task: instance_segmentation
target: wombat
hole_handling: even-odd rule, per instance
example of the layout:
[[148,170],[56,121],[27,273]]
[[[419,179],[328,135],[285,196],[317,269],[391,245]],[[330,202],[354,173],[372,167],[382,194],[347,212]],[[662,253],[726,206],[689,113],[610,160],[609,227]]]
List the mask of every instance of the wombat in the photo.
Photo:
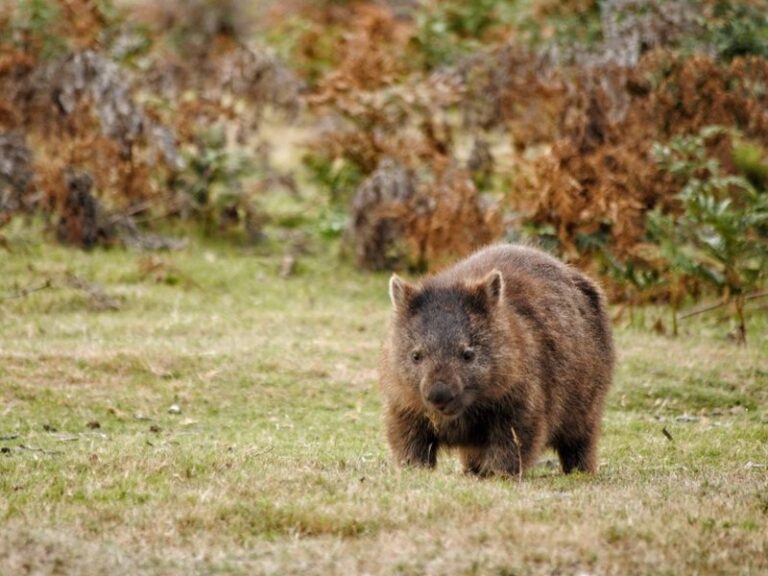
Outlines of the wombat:
[[604,397],[611,384],[614,358],[611,329],[602,292],[589,278],[540,250],[518,245],[496,245],[485,248],[415,287],[393,274],[389,287],[394,313],[381,359],[380,382],[385,401],[386,432],[393,455],[400,464],[433,467],[441,448],[457,448],[465,472],[480,475],[519,476],[535,462],[541,450],[548,445],[557,452],[565,474],[575,470],[594,472]]

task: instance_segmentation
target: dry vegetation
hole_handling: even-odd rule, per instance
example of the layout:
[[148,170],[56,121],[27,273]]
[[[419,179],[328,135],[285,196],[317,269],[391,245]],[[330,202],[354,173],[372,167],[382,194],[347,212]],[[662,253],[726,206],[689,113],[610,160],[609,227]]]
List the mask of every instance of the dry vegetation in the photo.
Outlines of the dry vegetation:
[[[353,31],[340,36],[340,56],[333,70],[311,85],[311,110],[328,118],[307,159],[317,181],[345,203],[352,184],[363,181],[352,199],[351,238],[360,266],[382,270],[395,266],[434,270],[452,257],[465,254],[491,239],[530,237],[604,279],[614,299],[632,303],[694,300],[710,293],[728,300],[742,296],[760,289],[766,274],[768,203],[765,180],[768,139],[765,90],[768,26],[759,5],[746,3],[609,1],[566,6],[539,5],[529,15],[557,24],[558,18],[580,16],[583,27],[596,26],[601,33],[590,41],[562,33],[543,43],[530,42],[521,34],[520,13],[504,27],[505,4],[490,1],[473,5],[429,3],[412,21],[382,10],[344,22]],[[647,215],[652,212],[685,219],[695,210],[680,199],[693,183],[701,184],[695,192],[700,204],[713,203],[709,213],[688,219],[702,232],[697,239],[681,233],[674,241],[685,246],[686,263],[658,248],[668,241],[649,230]],[[657,149],[706,134],[716,134],[699,144],[696,166],[682,175],[678,164],[661,161]],[[410,185],[389,190],[382,183],[384,163],[409,179]],[[475,46],[465,54],[437,53],[442,41]],[[749,239],[750,249],[719,251],[713,245],[734,243],[737,233]],[[727,262],[749,261],[750,274],[733,274]],[[738,227],[729,225],[739,214],[723,215],[727,203],[747,217]],[[388,60],[409,66],[397,77]],[[391,194],[403,189],[410,191],[406,202]],[[745,203],[742,190],[754,198]],[[474,25],[476,36],[465,37]]]
[[[182,4],[25,0],[0,11],[0,23],[8,32],[0,44],[0,174],[0,224],[25,211],[44,214],[59,241],[86,247],[122,242],[147,249],[177,245],[151,233],[153,224],[179,218],[194,221],[206,231],[258,244],[281,215],[270,212],[269,194],[310,192],[310,222],[299,223],[305,232],[344,237],[360,268],[433,270],[491,240],[526,238],[541,243],[604,279],[614,299],[631,303],[670,302],[674,309],[705,296],[733,301],[739,318],[744,312],[740,299],[759,291],[766,277],[768,245],[768,103],[763,81],[768,71],[768,26],[765,2],[720,0],[525,2],[263,2],[254,6],[232,1],[197,0]],[[302,145],[291,145],[289,171],[275,169],[271,158],[282,139],[262,130],[263,119],[281,111],[283,128],[293,117],[305,135]],[[681,175],[678,164],[662,162],[656,150],[695,137],[718,128],[720,137],[704,139],[694,167]],[[716,205],[703,217],[681,198],[693,180],[701,184],[694,195]],[[647,225],[653,211],[692,223],[688,231]],[[713,245],[735,243],[734,232],[744,228],[749,248],[722,251]],[[685,262],[661,248],[670,238],[685,247]],[[742,218],[738,227],[725,222],[723,202],[731,204],[730,220]]]
[[[246,166],[257,153],[254,135],[265,107],[270,106],[290,114],[298,107],[299,80],[264,51],[249,48],[230,25],[239,15],[235,4],[196,2],[184,6],[166,3],[160,9],[144,3],[135,5],[130,16],[112,8],[110,3],[28,0],[2,9],[0,23],[7,32],[0,46],[0,132],[11,144],[17,161],[0,167],[4,177],[2,213],[38,210],[47,216],[59,240],[87,248],[113,243],[120,237],[137,235],[135,221],[174,217],[192,217],[210,228],[238,225],[251,237],[257,236],[258,217],[255,203],[259,182],[241,182]],[[262,166],[261,180],[268,179],[269,166]],[[242,144],[235,154],[234,141]]]

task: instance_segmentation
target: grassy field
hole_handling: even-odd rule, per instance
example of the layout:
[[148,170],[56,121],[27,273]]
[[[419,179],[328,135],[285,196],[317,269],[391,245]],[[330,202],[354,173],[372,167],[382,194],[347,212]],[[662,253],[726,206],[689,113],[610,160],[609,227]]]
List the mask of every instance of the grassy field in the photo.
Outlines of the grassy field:
[[391,465],[383,437],[376,377],[377,356],[389,309],[385,276],[357,274],[321,251],[301,258],[294,276],[280,277],[280,255],[193,241],[185,251],[153,256],[118,250],[88,254],[36,243],[17,243],[0,255],[0,574],[523,574],[765,574],[768,565],[768,321],[756,314],[750,319],[751,346],[739,349],[724,338],[729,326],[710,315],[685,321],[682,338],[674,339],[627,327],[617,327],[618,369],[606,412],[598,475],[566,477],[544,462],[520,482],[463,477],[454,458],[443,458],[435,472],[397,470]]

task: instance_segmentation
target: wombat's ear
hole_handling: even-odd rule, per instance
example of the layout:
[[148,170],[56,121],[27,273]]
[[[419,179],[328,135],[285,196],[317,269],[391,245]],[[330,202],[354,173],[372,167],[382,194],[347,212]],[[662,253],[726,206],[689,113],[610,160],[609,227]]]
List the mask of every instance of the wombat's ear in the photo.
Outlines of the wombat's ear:
[[395,310],[399,310],[403,309],[407,306],[410,299],[415,291],[414,287],[405,281],[396,274],[393,274],[389,282],[389,292],[391,300]]
[[494,305],[501,300],[504,289],[504,280],[502,274],[498,269],[494,269],[489,274],[485,276],[481,282],[481,286],[485,293],[488,302]]

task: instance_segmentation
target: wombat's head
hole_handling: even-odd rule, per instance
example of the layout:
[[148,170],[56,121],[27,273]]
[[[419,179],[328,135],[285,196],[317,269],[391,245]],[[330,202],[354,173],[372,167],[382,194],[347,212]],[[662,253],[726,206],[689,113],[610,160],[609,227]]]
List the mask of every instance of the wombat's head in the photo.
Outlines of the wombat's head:
[[448,419],[457,417],[481,398],[486,398],[493,383],[494,355],[498,353],[498,341],[494,347],[494,327],[501,312],[504,283],[501,273],[495,270],[481,280],[466,284],[428,284],[422,287],[416,287],[393,275],[390,281],[390,295],[395,311],[391,349],[399,374],[398,382],[406,389],[396,391],[407,396],[413,403],[420,402],[429,412]]

